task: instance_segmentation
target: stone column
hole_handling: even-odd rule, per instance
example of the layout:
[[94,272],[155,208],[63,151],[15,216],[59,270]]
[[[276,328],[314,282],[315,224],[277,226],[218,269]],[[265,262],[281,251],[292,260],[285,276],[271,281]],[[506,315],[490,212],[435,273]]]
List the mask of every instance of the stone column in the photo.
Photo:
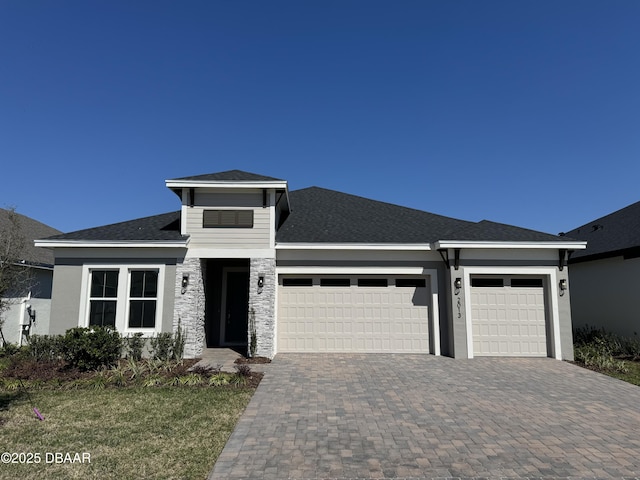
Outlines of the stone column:
[[[249,353],[251,352],[252,328],[255,329],[256,343],[256,350],[255,355],[271,358],[274,356],[275,332],[275,296],[277,283],[274,258],[251,258],[250,263],[249,296],[249,320],[248,339]],[[264,283],[262,287],[257,287],[260,276],[264,277]]]
[[[184,358],[195,358],[201,356],[205,343],[205,297],[202,261],[198,258],[186,258],[182,264],[178,264],[176,269],[175,302],[173,321],[173,333],[177,331],[179,321],[186,340],[184,354]],[[188,274],[188,285],[184,289],[182,285],[183,278]]]

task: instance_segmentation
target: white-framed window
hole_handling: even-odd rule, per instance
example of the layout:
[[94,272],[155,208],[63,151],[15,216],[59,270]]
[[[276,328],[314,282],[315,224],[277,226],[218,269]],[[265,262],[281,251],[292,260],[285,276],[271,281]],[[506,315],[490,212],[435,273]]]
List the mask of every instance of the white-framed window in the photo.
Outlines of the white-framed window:
[[161,331],[162,315],[162,294],[164,286],[165,265],[84,265],[83,272],[79,326],[109,325],[114,327],[123,334],[140,332],[152,335]]
[[144,328],[155,328],[156,319],[158,284],[158,270],[152,269],[150,270],[130,270],[129,275],[128,322],[127,329]]
[[89,314],[88,326],[110,326],[115,327],[117,304],[118,284],[119,270],[97,269],[91,271],[90,284]]

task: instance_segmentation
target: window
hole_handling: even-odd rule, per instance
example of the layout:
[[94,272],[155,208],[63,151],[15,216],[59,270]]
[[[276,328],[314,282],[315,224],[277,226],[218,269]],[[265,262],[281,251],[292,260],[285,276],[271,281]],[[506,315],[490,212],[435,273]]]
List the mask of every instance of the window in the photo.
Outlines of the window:
[[162,326],[163,306],[162,296],[164,289],[165,265],[134,264],[102,265],[85,265],[83,269],[82,293],[78,326],[111,326],[126,336],[134,332],[142,332],[150,335],[159,332]]
[[283,278],[282,281],[282,285],[285,286],[301,287],[306,286],[312,286],[312,279],[310,278]]
[[129,310],[128,328],[155,328],[158,276],[158,270],[131,270],[130,275]]
[[512,278],[511,283],[511,287],[542,287],[543,285],[542,279],[528,278]]
[[396,281],[396,287],[422,287],[422,288],[426,287],[426,282],[424,278],[397,278]]
[[471,278],[471,287],[504,287],[504,278]]
[[115,328],[118,285],[118,270],[93,270],[91,274],[89,325],[94,326],[111,326]]
[[320,281],[320,286],[329,287],[350,287],[350,278],[321,278]]
[[359,278],[358,281],[358,287],[388,287],[388,280],[385,278]]
[[253,220],[254,214],[253,210],[203,210],[203,228],[253,228]]

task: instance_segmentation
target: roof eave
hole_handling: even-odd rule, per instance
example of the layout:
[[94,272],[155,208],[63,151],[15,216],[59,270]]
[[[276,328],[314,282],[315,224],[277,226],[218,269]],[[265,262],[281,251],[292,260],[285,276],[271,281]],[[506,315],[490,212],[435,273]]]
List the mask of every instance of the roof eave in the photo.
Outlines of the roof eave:
[[433,249],[430,243],[413,244],[375,243],[328,243],[314,242],[316,243],[293,242],[289,243],[285,242],[283,243],[276,243],[276,249],[289,250],[384,250],[407,251],[429,251]]
[[171,189],[178,188],[192,188],[205,187],[228,188],[263,188],[288,189],[287,181],[267,181],[263,180],[257,181],[249,181],[245,180],[241,181],[217,180],[170,180],[165,180],[166,187]]
[[186,248],[188,245],[188,239],[178,241],[148,240],[150,241],[140,240],[134,240],[128,241],[124,240],[118,241],[108,241],[102,240],[98,241],[82,240],[51,240],[43,239],[34,241],[35,247],[50,248],[139,248]]
[[555,241],[530,241],[524,242],[502,241],[472,241],[450,240],[440,240],[435,243],[435,249],[458,248],[493,249],[502,249],[506,248],[515,249],[556,249],[581,250],[586,248],[587,242]]

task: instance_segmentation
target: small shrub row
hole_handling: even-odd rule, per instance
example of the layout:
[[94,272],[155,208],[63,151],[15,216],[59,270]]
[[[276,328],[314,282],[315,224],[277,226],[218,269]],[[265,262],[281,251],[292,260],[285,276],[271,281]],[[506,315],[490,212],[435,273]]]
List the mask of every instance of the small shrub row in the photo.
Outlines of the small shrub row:
[[[123,355],[130,359],[138,361],[142,359],[146,340],[141,332],[128,337],[123,337],[113,327],[105,327],[78,327],[70,329],[63,335],[32,335],[29,340],[28,353],[31,357],[39,361],[49,361],[64,360],[69,366],[84,370],[97,370],[104,367],[108,368],[115,366]],[[183,359],[185,340],[180,324],[176,333],[161,333],[150,340],[150,357],[157,360],[167,361],[171,360],[178,361]]]
[[632,338],[627,338],[608,332],[603,329],[597,329],[593,327],[585,326],[574,330],[574,356],[576,361],[584,364],[585,366],[602,370],[608,370],[623,373],[627,373],[629,369],[625,362],[619,359],[622,357],[635,360],[640,358],[640,340]]
[[179,324],[177,331],[175,334],[167,332],[158,334],[158,335],[150,339],[151,353],[151,358],[162,361],[177,360],[182,359],[184,353],[185,339]]
[[199,368],[190,370],[183,362],[151,360],[136,361],[130,359],[119,361],[117,365],[111,368],[65,378],[64,375],[51,377],[34,377],[27,375],[8,375],[0,378],[0,388],[7,390],[17,390],[21,388],[31,388],[40,389],[55,388],[68,389],[85,388],[98,389],[124,387],[233,387],[257,386],[262,374],[252,374],[248,367],[238,368],[236,373],[222,372],[218,369]]

